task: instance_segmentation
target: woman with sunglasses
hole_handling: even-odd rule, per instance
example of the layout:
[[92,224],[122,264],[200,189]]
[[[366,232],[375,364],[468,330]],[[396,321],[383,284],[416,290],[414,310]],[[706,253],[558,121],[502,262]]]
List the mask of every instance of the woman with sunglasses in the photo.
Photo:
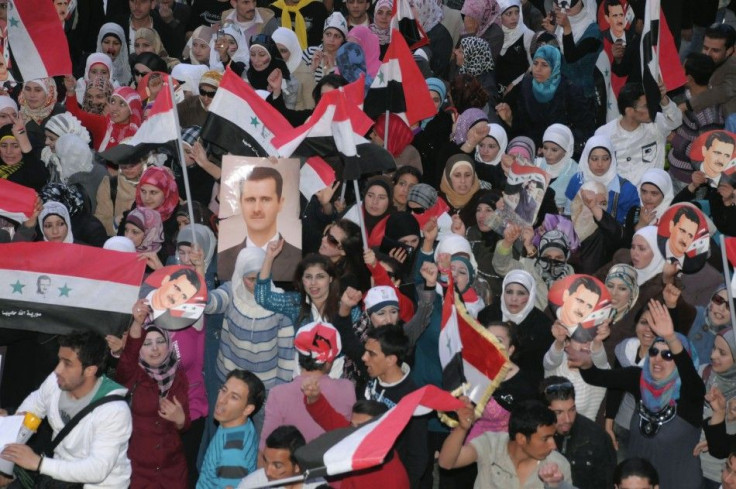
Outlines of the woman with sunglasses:
[[212,70],[203,72],[198,83],[198,93],[186,96],[183,101],[177,104],[177,111],[179,116],[180,124],[182,128],[194,126],[202,127],[206,121],[210,104],[211,104],[216,94],[223,75],[217,71]]
[[609,370],[603,370],[593,366],[590,355],[568,349],[570,365],[579,367],[583,379],[590,384],[631,393],[637,401],[637,407],[630,425],[630,438],[627,448],[629,457],[641,457],[650,460],[661,476],[661,486],[665,488],[700,488],[702,476],[699,458],[693,456],[693,451],[699,440],[702,422],[705,387],[695,367],[698,362],[697,353],[691,346],[686,337],[675,331],[673,322],[665,306],[658,301],[652,300],[648,303],[651,319],[650,329],[657,335],[645,358],[643,367],[634,366]]
[[367,290],[370,286],[370,275],[363,260],[363,244],[359,226],[350,220],[340,219],[335,222],[326,226],[324,230],[318,251],[319,255],[323,256],[329,259],[335,267],[337,275],[343,288],[349,285],[361,290]]

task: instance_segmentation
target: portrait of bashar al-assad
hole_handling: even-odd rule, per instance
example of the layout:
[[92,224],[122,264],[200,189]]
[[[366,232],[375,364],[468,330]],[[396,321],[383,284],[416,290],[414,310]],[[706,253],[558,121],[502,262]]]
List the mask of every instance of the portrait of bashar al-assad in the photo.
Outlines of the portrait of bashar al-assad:
[[[289,199],[298,203],[299,195],[289,195],[286,191],[285,178],[278,169],[272,166],[251,166],[245,175],[233,180],[233,194],[237,199],[238,215],[232,217],[245,225],[245,239],[238,243],[222,250],[218,256],[218,276],[230,278],[239,252],[246,247],[258,247],[265,250],[269,243],[284,238],[285,242],[282,251],[274,261],[272,277],[274,281],[292,281],[293,273],[302,256],[300,248],[291,243],[279,230],[279,218]],[[298,218],[294,224],[300,228]]]
[[47,275],[40,275],[37,279],[37,290],[36,292],[38,295],[45,296],[50,292],[51,286],[51,278]]

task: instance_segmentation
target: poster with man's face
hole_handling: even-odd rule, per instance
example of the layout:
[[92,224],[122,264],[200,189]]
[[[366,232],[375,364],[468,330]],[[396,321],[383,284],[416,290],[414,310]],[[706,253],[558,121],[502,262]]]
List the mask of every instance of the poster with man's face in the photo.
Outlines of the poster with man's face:
[[300,164],[298,159],[272,159],[226,155],[223,160],[220,196],[218,255],[218,275],[222,281],[230,280],[238,253],[247,246],[256,246],[265,250],[269,242],[284,239],[283,249],[273,262],[272,277],[274,281],[291,282],[297,265],[301,259],[301,233],[299,180]]
[[522,165],[514,161],[509,171],[506,185],[503,192],[503,200],[507,212],[515,214],[525,225],[530,226],[534,223],[548,185],[549,177],[545,171],[535,166],[527,165]]
[[736,134],[723,130],[714,130],[700,135],[692,144],[689,156],[694,168],[701,171],[706,175],[709,185],[717,188],[722,172],[731,166],[731,162],[736,156]]
[[561,324],[567,328],[571,338],[579,342],[587,342],[592,341],[597,333],[598,326],[611,317],[614,311],[609,291],[601,281],[592,276],[581,274],[574,274],[558,280],[550,286],[548,298],[550,307]]
[[204,278],[191,267],[180,265],[170,265],[157,270],[145,279],[138,297],[145,298],[151,310],[150,317],[156,325],[164,329],[177,330],[185,328],[193,324],[202,316],[207,300],[207,288]]
[[709,255],[710,245],[710,238],[707,221],[700,209],[690,203],[682,203],[671,206],[663,215],[658,225],[657,234],[657,241],[659,250],[663,257],[669,262],[678,264],[684,273],[694,273],[703,268]]

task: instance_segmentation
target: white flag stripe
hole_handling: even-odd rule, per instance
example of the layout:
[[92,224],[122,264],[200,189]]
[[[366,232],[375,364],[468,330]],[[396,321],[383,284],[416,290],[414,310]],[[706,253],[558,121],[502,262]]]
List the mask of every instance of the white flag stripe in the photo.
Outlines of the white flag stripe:
[[463,366],[465,378],[470,385],[470,389],[468,390],[467,395],[476,405],[482,401],[484,395],[491,383],[487,376],[478,370],[470,363],[466,361],[463,361]]
[[[48,73],[42,58],[34,44],[33,40],[20,15],[15,15],[19,20],[19,27],[12,29],[12,46],[13,54],[17,62],[22,60],[23,68],[23,75],[24,79],[30,80],[48,77]],[[9,5],[11,9],[14,8],[11,1]]]
[[3,209],[0,209],[0,215],[6,217],[11,220],[21,223],[25,222],[28,218],[26,214],[19,212],[7,211]]
[[379,88],[383,88],[387,86],[389,81],[402,82],[402,74],[398,58],[393,58],[387,61],[389,62],[384,62],[379,69],[379,70],[371,85],[370,89]]
[[140,144],[163,144],[178,139],[179,133],[174,116],[173,109],[165,112],[155,114],[146,120],[132,138],[122,143],[126,145],[133,146]]
[[[130,314],[134,303],[138,299],[139,287],[115,282],[89,279],[74,276],[13,270],[12,275],[6,271],[3,275],[4,280],[0,284],[0,299],[73,307]],[[37,289],[38,278],[45,275],[51,278],[51,285],[45,296],[38,294]]]
[[462,342],[459,335],[457,311],[455,306],[452,306],[452,313],[445,326],[441,329],[439,343],[440,347],[439,352],[440,361],[443,368],[450,362],[457,352],[462,351]]

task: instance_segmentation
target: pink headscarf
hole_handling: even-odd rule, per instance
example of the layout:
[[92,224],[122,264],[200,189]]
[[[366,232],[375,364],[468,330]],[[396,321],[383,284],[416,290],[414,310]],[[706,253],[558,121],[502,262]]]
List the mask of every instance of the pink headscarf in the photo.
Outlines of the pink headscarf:
[[154,210],[143,207],[137,207],[130,211],[126,217],[126,222],[138,227],[144,233],[144,237],[140,245],[135,248],[138,253],[151,252],[157,253],[162,247],[164,239],[163,227],[160,214]]
[[478,37],[482,36],[490,26],[494,23],[501,13],[500,8],[496,0],[465,0],[461,12],[463,15],[470,16],[478,22],[478,29],[474,35]]
[[348,34],[348,41],[352,37],[357,44],[361,46],[365,56],[367,72],[371,80],[375,77],[381,65],[380,54],[380,45],[378,36],[367,27],[362,25],[353,27]]
[[107,124],[106,132],[97,150],[100,151],[111,148],[117,145],[125,139],[134,135],[140,126],[142,119],[142,105],[140,97],[136,91],[132,88],[126,86],[115,89],[111,97],[119,97],[126,103],[130,110],[130,115],[128,123],[115,123],[111,120],[109,115],[106,116]]
[[140,191],[141,186],[147,184],[155,187],[162,191],[165,197],[163,203],[155,209],[160,215],[162,221],[168,220],[175,210],[179,202],[178,188],[173,173],[168,168],[160,167],[150,167],[142,175],[136,189],[136,206],[139,208],[144,207]]

